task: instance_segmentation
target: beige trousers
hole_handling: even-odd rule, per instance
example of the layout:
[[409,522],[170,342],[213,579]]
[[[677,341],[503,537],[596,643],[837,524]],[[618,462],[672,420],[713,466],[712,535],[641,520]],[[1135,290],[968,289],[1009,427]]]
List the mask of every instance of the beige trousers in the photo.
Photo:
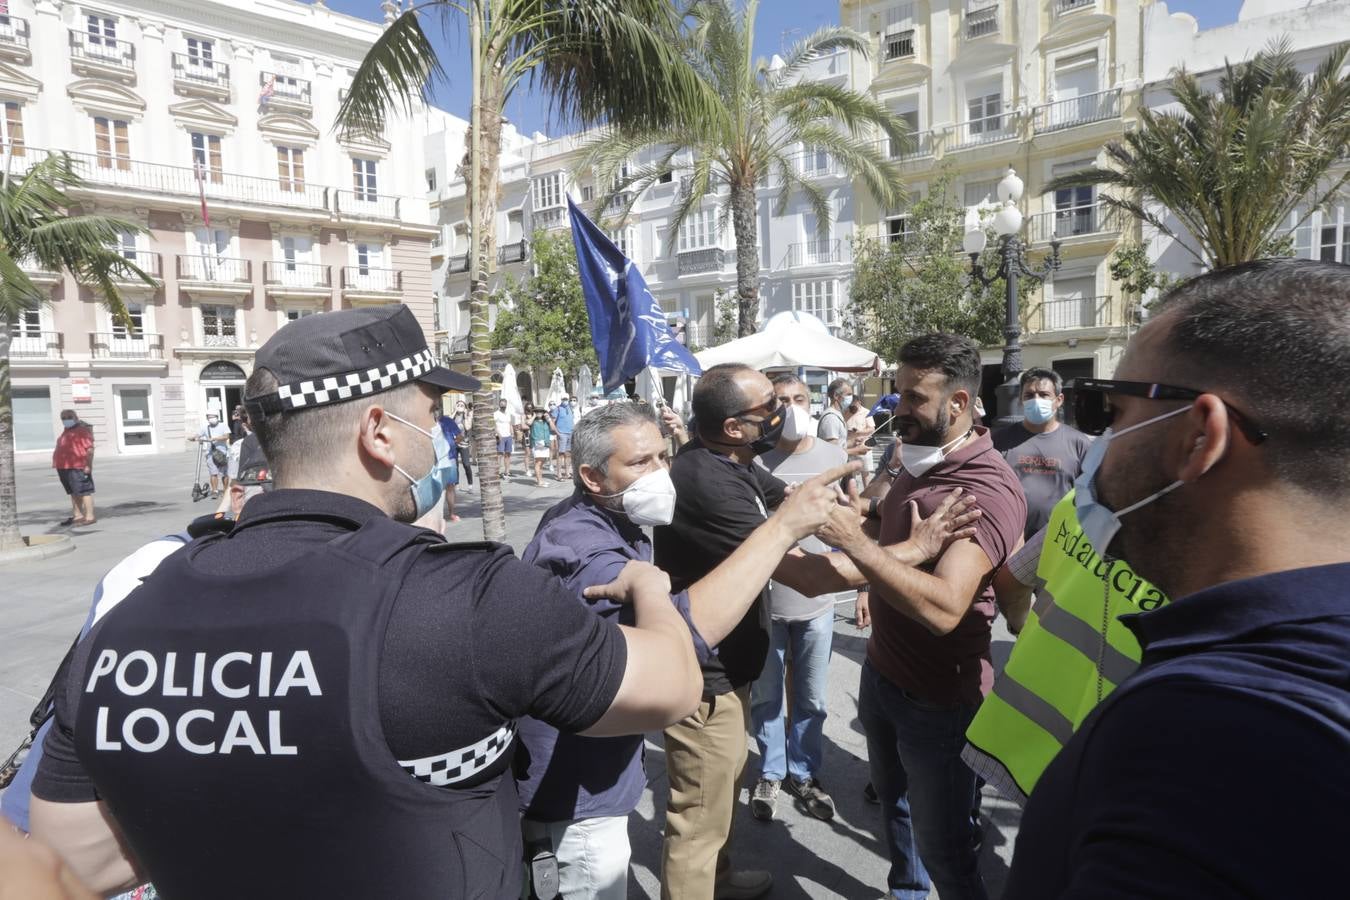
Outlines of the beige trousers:
[[662,860],[662,900],[712,900],[717,880],[730,872],[729,843],[741,779],[747,759],[747,737],[750,723],[748,686],[702,702],[694,714],[665,730],[666,765],[670,787]]

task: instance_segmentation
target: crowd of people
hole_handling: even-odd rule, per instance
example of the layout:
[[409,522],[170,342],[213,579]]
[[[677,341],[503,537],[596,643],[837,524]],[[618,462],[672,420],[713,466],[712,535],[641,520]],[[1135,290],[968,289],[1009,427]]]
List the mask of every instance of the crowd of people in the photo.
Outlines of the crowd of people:
[[[104,894],[151,883],[166,896],[626,897],[629,878],[628,823],[645,789],[644,734],[660,732],[669,783],[660,871],[662,898],[758,898],[790,875],[735,864],[731,836],[742,794],[755,819],[773,820],[783,792],[819,820],[835,817],[821,742],[825,703],[835,605],[853,600],[857,625],[871,627],[856,700],[889,871],[878,891],[895,898],[982,899],[980,792],[985,784],[1025,807],[1004,898],[1315,897],[1334,895],[1350,736],[1350,416],[1350,266],[1283,259],[1221,269],[1180,285],[1131,340],[1112,378],[1075,381],[1071,417],[1057,373],[1035,368],[1020,375],[1021,420],[991,429],[978,409],[980,347],[962,335],[927,333],[905,343],[897,363],[894,441],[872,477],[861,472],[871,427],[849,381],[832,382],[818,423],[801,379],[728,363],[705,370],[692,393],[692,421],[638,402],[611,403],[575,418],[565,401],[518,423],[502,404],[494,418],[504,470],[521,436],[540,484],[546,462],[574,489],[545,513],[520,558],[498,544],[452,544],[413,524],[436,511],[457,474],[468,411],[442,416],[441,394],[480,386],[435,364],[406,308],[360,309],[300,319],[262,346],[244,395],[251,427],[228,515],[147,545],[106,576],[82,634],[53,683],[52,714],[3,803],[33,850],[0,844],[0,882],[47,878],[52,896],[83,896],[74,878]],[[991,661],[992,621],[1001,614],[1017,639],[1001,672]],[[759,771],[746,773],[753,738]]]

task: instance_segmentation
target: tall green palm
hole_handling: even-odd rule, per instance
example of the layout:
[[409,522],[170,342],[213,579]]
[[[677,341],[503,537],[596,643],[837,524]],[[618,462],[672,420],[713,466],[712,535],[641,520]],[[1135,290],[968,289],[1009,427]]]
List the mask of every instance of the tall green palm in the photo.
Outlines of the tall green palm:
[[154,287],[154,280],[115,250],[122,233],[144,231],[133,223],[106,216],[70,213],[76,205],[71,193],[83,185],[67,155],[51,155],[13,175],[29,158],[11,155],[12,147],[4,147],[3,164],[0,168],[0,552],[23,546],[18,526],[13,426],[13,400],[9,357],[13,328],[24,312],[39,309],[44,297],[23,268],[24,261],[43,271],[69,271],[82,283],[95,287],[117,321],[130,327],[130,320],[116,282],[139,279]]
[[[868,37],[843,27],[825,27],[794,45],[780,66],[753,57],[753,35],[759,0],[748,0],[739,8],[730,0],[695,0],[687,12],[693,26],[683,33],[678,49],[720,101],[713,117],[687,115],[673,105],[665,121],[647,129],[616,122],[589,145],[580,166],[593,168],[598,182],[612,188],[595,202],[597,210],[618,207],[625,218],[643,192],[681,166],[688,170],[687,186],[681,193],[667,235],[667,251],[673,246],[681,224],[691,212],[702,208],[706,194],[725,184],[729,191],[719,210],[719,227],[731,220],[736,240],[737,298],[740,336],[754,332],[758,308],[757,189],[777,177],[776,213],[781,215],[794,191],[800,191],[812,206],[820,238],[827,234],[832,210],[825,193],[801,168],[802,147],[823,151],[851,177],[862,181],[881,205],[892,208],[905,197],[899,171],[880,150],[879,135],[903,145],[907,139],[905,123],[870,96],[835,84],[798,80],[813,60],[840,49],[868,54]],[[637,156],[653,160],[644,166],[630,166]]]
[[[1215,90],[1209,92],[1195,75],[1182,69],[1174,71],[1170,90],[1180,106],[1179,112],[1141,109],[1139,127],[1106,146],[1107,165],[1055,179],[1046,189],[1097,184],[1116,189],[1100,201],[1122,210],[1178,240],[1204,267],[1219,268],[1269,255],[1296,207],[1304,210],[1299,224],[1350,181],[1350,172],[1328,178],[1329,172],[1350,146],[1350,74],[1342,74],[1350,44],[1335,48],[1311,76],[1301,74],[1285,40],[1278,40],[1246,62],[1226,65]],[[1170,211],[1194,240],[1182,239],[1165,221]]]
[[338,127],[357,132],[380,133],[391,109],[410,109],[416,98],[428,99],[431,83],[444,73],[418,19],[423,11],[437,14],[445,26],[467,25],[470,37],[472,113],[462,171],[467,182],[466,212],[471,231],[470,276],[470,345],[472,373],[486,388],[476,394],[472,439],[481,468],[480,481],[485,538],[504,541],[505,525],[492,417],[489,299],[485,274],[495,254],[495,216],[500,189],[498,164],[504,108],[512,93],[527,82],[550,96],[556,122],[588,125],[601,120],[652,128],[673,104],[697,117],[712,114],[716,101],[674,50],[673,36],[679,28],[679,14],[668,0],[432,0],[400,15],[369,50],[338,113]]

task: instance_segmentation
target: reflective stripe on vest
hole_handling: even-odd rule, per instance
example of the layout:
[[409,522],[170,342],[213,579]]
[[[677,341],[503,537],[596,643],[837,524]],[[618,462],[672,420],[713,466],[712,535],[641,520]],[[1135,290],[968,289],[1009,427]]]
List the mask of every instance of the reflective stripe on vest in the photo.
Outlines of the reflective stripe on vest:
[[1154,609],[1168,602],[1162,592],[1135,574],[1123,561],[1104,562],[1087,542],[1076,519],[1072,490],[1052,511],[1037,569],[1037,600],[1005,666],[966,733],[969,744],[962,754],[968,765],[1006,796],[1023,803],[1046,767],[1094,707],[1137,668],[1141,652],[1134,635],[1117,620],[1121,614]]

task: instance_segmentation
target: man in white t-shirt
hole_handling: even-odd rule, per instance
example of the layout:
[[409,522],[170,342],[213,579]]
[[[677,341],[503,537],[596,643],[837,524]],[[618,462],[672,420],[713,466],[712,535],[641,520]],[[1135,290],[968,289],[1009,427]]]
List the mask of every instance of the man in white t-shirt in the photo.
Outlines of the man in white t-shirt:
[[846,422],[846,411],[852,403],[854,394],[852,387],[846,379],[839,378],[832,381],[827,388],[826,407],[820,418],[817,429],[817,437],[837,446],[842,450],[846,449],[848,433]]
[[[230,430],[220,419],[219,413],[213,412],[209,413],[206,420],[207,424],[194,436],[186,439],[199,443],[210,478],[211,499],[219,499],[222,489],[222,479],[227,473]],[[225,478],[224,488],[228,488],[228,478]]]
[[510,473],[510,462],[514,447],[513,442],[515,427],[517,423],[516,418],[508,409],[507,400],[501,400],[497,409],[493,414],[497,440],[497,450],[502,478],[509,477]]
[[[773,819],[777,797],[782,786],[799,799],[809,814],[824,821],[834,817],[834,802],[821,786],[817,775],[823,759],[823,726],[826,715],[826,693],[836,595],[831,592],[809,597],[777,581],[770,581],[770,649],[761,675],[753,684],[751,692],[752,731],[759,748],[763,769],[751,796],[751,812],[760,821]],[[810,396],[808,387],[795,375],[783,374],[772,381],[776,399],[788,409],[783,434],[775,448],[755,460],[784,482],[799,483],[849,461],[842,447],[810,435]],[[787,709],[784,700],[786,656],[792,659],[791,709]],[[828,552],[829,548],[813,536],[798,542],[798,547],[810,552]]]

